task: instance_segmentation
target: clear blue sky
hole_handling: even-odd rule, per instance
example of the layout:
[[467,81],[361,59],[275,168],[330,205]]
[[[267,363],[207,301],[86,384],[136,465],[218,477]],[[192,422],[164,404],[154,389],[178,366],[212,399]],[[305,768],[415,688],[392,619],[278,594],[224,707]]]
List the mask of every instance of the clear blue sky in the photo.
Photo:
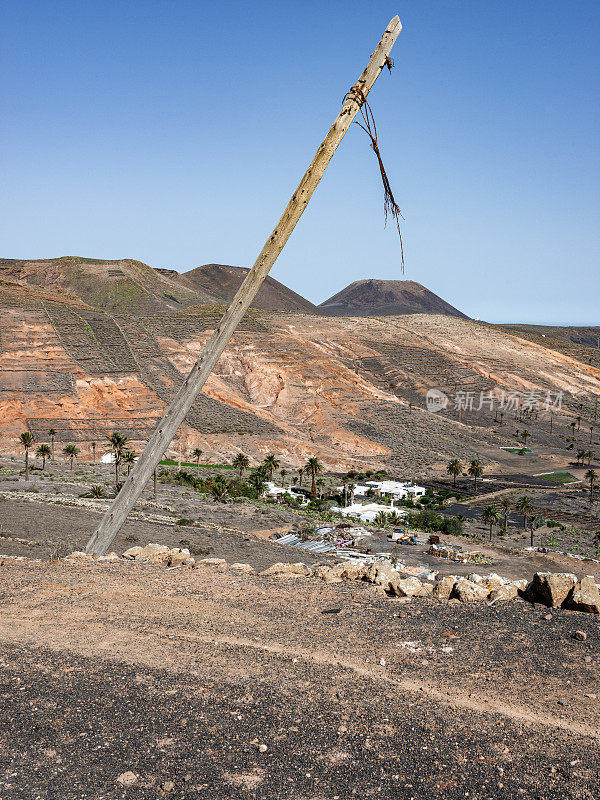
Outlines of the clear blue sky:
[[[129,257],[183,271],[208,261],[250,266],[390,18],[398,12],[405,27],[393,51],[396,69],[381,76],[371,95],[385,164],[404,215],[406,278],[421,282],[467,313],[487,320],[600,324],[598,277],[599,231],[599,118],[600,4],[595,0],[483,0],[447,2],[288,2],[78,1],[5,0],[0,11],[0,183],[0,257],[26,258],[75,255],[109,258]],[[354,280],[367,277],[401,278],[399,248],[393,226],[383,227],[382,194],[376,161],[364,134],[355,125],[340,147],[308,209],[271,274],[317,303]]]

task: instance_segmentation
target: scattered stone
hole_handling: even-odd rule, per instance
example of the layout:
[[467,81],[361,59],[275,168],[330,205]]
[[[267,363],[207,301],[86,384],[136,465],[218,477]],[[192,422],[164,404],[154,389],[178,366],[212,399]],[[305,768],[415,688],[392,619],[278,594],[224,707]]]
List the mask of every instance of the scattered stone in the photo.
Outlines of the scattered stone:
[[224,569],[228,567],[226,560],[219,558],[205,558],[196,562],[197,566],[199,564],[206,566],[212,567],[218,569]]
[[123,557],[127,559],[135,559],[140,552],[144,549],[140,546],[135,546],[130,548],[123,553]]
[[266,744],[260,744],[258,748],[259,752],[263,753],[267,752],[268,748]]
[[553,619],[553,615],[551,613],[547,613],[549,614],[544,615],[544,619],[548,621],[550,621]]
[[277,576],[281,575],[297,577],[307,576],[311,574],[311,569],[301,562],[296,563],[275,563],[260,573],[264,576]]
[[134,784],[138,781],[138,776],[134,773],[130,771],[126,771],[120,775],[116,778],[116,782],[123,786],[129,786]]
[[586,641],[587,639],[587,633],[583,631],[579,630],[577,630],[572,634],[572,638],[579,641]]
[[237,571],[248,573],[254,573],[254,568],[250,564],[239,562],[235,562],[230,565],[230,569]]
[[80,551],[74,551],[65,557],[64,561],[84,562],[88,562],[93,560],[93,556],[84,552]]
[[165,781],[161,786],[162,791],[166,793],[170,793],[174,791],[175,790],[175,786],[174,782],[169,780],[170,781]]

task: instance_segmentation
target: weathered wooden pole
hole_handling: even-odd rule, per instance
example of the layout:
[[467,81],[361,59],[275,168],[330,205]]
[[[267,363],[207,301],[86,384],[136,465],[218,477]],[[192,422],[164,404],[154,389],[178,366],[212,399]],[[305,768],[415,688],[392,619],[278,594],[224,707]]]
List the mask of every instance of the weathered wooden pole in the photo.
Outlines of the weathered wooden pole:
[[182,385],[121,489],[86,546],[86,552],[103,555],[108,549],[140,495],[236,329],[304,211],[335,152],[379,75],[388,62],[389,54],[402,28],[399,18],[395,16],[389,24],[363,73],[350,91],[339,114],[324,139],[279,221],[197,361]]

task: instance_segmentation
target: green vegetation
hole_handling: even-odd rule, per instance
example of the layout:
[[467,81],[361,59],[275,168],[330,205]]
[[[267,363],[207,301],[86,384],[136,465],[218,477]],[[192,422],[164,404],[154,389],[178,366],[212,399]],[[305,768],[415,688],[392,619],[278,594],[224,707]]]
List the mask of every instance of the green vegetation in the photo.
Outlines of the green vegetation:
[[24,448],[25,452],[25,480],[28,481],[29,475],[29,450],[31,446],[33,446],[35,440],[32,434],[28,430],[20,435],[19,440],[20,445]]
[[568,472],[554,472],[552,473],[535,476],[553,483],[566,484],[577,481],[577,478]]
[[406,519],[406,523],[411,527],[428,532],[439,532],[456,536],[462,535],[463,531],[463,527],[462,520],[457,517],[449,517],[441,515],[430,509],[425,509],[415,513],[409,513]]
[[[164,466],[173,466],[190,467],[194,467],[198,466],[195,462],[191,462],[183,461],[179,462],[171,459],[164,459],[159,462],[159,465]],[[230,465],[210,464],[199,464],[199,466],[203,468],[218,469],[232,470],[234,468]]]
[[70,469],[73,470],[73,466],[74,460],[80,453],[80,449],[74,444],[67,444],[63,449],[62,453],[70,462]]

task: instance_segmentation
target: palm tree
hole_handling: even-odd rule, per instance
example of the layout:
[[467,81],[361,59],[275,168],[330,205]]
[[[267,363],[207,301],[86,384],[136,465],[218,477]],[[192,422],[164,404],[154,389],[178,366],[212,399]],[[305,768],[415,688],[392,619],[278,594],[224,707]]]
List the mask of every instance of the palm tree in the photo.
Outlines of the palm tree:
[[311,476],[312,483],[311,486],[311,499],[315,500],[317,495],[316,486],[316,475],[323,471],[323,466],[316,456],[314,456],[309,458],[304,468]]
[[46,444],[41,444],[36,451],[36,456],[42,459],[42,472],[45,468],[46,459],[51,455],[51,451],[50,447]]
[[477,480],[483,473],[483,468],[480,463],[477,459],[473,459],[470,464],[468,468],[468,474],[474,478],[475,486],[475,492],[477,489]]
[[90,493],[92,497],[102,497],[104,494],[104,489],[102,485],[92,485],[90,489]]
[[249,468],[250,464],[249,458],[244,454],[240,452],[235,457],[232,464],[234,468],[238,469],[238,480],[242,481],[243,474],[245,470]]
[[273,481],[272,480],[274,470],[275,470],[279,467],[280,463],[276,458],[274,454],[269,454],[262,463],[269,477],[269,480]]
[[316,484],[318,488],[318,493],[319,499],[322,495],[322,487],[324,486],[324,482],[322,478],[319,478],[316,480]]
[[532,515],[529,521],[530,523],[530,546],[533,547],[534,545],[534,534],[535,524],[537,521],[537,516],[533,515]]
[[261,497],[264,492],[266,487],[265,482],[265,475],[260,469],[256,469],[249,478],[248,483],[256,492],[258,497]]
[[521,434],[521,438],[523,439],[525,448],[527,445],[527,439],[530,438],[531,434],[526,430],[524,430]]
[[351,482],[348,486],[348,490],[350,499],[350,504],[351,506],[354,502],[354,493],[356,488],[356,484]]
[[192,456],[195,458],[196,462],[196,477],[199,478],[200,463],[200,459],[202,455],[202,450],[198,448],[195,448],[192,453]]
[[589,469],[585,474],[585,479],[589,481],[590,487],[590,503],[592,503],[593,499],[594,485],[597,479],[597,473],[593,469]]
[[285,477],[287,474],[287,470],[283,468],[282,468],[280,472],[282,484],[283,487],[285,481]]
[[219,475],[211,482],[210,490],[214,499],[221,502],[225,502],[227,497],[229,494],[229,487],[223,476]]
[[298,471],[299,483],[300,488],[302,485],[302,480],[304,472],[304,469],[300,467]]
[[51,442],[51,458],[53,462],[54,460],[54,443],[56,434],[56,430],[53,428],[48,429],[48,434],[50,438]]
[[510,509],[511,504],[509,498],[506,497],[502,499],[500,504],[503,511],[504,517],[504,523],[503,525],[505,533],[507,531],[508,517],[508,513]]
[[119,481],[119,474],[120,464],[127,448],[128,437],[115,430],[111,435],[106,437],[110,444],[114,456],[115,472],[115,486],[118,487]]
[[498,511],[494,505],[490,505],[485,507],[482,513],[482,518],[485,523],[489,524],[489,538],[491,542],[492,540],[493,526],[498,523],[499,519],[499,515]]
[[517,511],[523,515],[524,521],[524,528],[527,529],[527,519],[533,511],[533,506],[530,499],[526,496],[523,496],[517,501],[516,506]]
[[458,459],[453,459],[448,463],[447,468],[448,473],[452,474],[453,478],[453,486],[456,487],[456,477],[462,474],[463,470],[463,466]]
[[127,475],[129,475],[132,467],[135,462],[137,457],[134,451],[128,450],[124,453],[122,461],[127,465]]
[[93,458],[93,463],[95,466],[96,454],[96,442],[92,440],[91,445],[92,452]]
[[69,444],[64,447],[62,452],[65,457],[70,459],[70,469],[73,470],[73,464],[74,460],[80,452],[80,449],[74,444]]
[[583,466],[583,462],[587,456],[587,451],[581,449],[577,451],[576,458],[578,464],[581,460],[581,462]]
[[25,451],[25,480],[28,481],[29,475],[29,448],[34,445],[35,440],[33,435],[28,430],[20,435],[19,439],[19,443],[24,447]]
[[374,519],[374,524],[380,527],[385,527],[388,523],[388,514],[383,511],[379,511]]

